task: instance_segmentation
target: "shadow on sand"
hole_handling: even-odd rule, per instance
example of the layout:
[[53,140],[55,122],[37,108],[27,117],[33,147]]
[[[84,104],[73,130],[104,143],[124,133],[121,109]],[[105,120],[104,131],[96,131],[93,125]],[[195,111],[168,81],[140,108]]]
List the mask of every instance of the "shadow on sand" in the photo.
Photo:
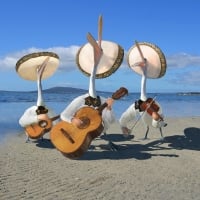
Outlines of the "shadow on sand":
[[119,146],[115,144],[117,149],[114,151],[110,148],[109,144],[105,145],[99,145],[97,146],[101,149],[99,150],[95,150],[95,146],[91,145],[91,148],[78,160],[87,160],[110,159],[127,159],[134,158],[140,160],[144,160],[149,159],[153,156],[175,157],[179,157],[178,156],[177,154],[172,154],[162,153],[164,154],[157,153],[153,154],[158,150],[166,150],[175,149],[180,150],[184,149],[200,151],[200,129],[195,127],[189,127],[184,130],[184,135],[178,135],[168,136],[166,137],[162,140],[156,140],[152,142],[150,142],[146,144],[132,143],[134,144],[122,144],[124,139],[123,138],[120,134],[110,134],[105,136],[101,136],[100,140],[101,139],[114,142],[120,142]]
[[[87,160],[110,159],[130,159],[132,158],[140,160],[144,160],[149,159],[153,156],[176,157],[179,155],[175,154],[167,154],[166,152],[162,154],[160,153],[156,153],[156,151],[168,150],[172,149],[181,150],[183,149],[200,151],[200,128],[192,127],[188,128],[184,129],[184,133],[182,136],[181,134],[170,136],[164,137],[164,139],[155,140],[151,142],[144,144],[140,144],[140,141],[134,141],[133,138],[129,138],[129,142],[127,145],[127,140],[125,140],[121,134],[113,134],[103,135],[95,139],[100,140],[104,140],[108,142],[107,144],[101,144],[97,146],[91,145],[87,152],[80,158],[77,160]],[[44,148],[48,148],[52,149],[55,148],[52,143],[50,139],[43,138],[35,141],[33,141],[37,147]],[[113,150],[111,147],[109,141],[111,141],[115,148]],[[130,142],[133,141],[133,143]]]
[[55,148],[52,143],[50,139],[42,138],[44,139],[39,139],[35,141],[32,142],[36,143],[36,146],[42,148],[47,148],[51,149]]

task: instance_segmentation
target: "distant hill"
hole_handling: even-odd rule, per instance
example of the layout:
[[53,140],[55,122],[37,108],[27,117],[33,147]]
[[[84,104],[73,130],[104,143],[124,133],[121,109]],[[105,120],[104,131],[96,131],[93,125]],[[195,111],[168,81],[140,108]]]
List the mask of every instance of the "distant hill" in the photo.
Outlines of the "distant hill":
[[[65,87],[57,86],[59,87],[54,87],[46,89],[43,89],[43,92],[46,93],[86,93],[89,91],[85,89],[84,89],[69,87]],[[22,93],[20,92],[25,93],[37,93],[37,90],[27,91],[12,91],[0,90],[0,92],[4,92],[19,93],[19,92]],[[97,91],[97,93],[111,93],[109,92]]]
[[[47,89],[43,89],[43,92],[46,93],[64,93],[79,92],[87,92],[88,90],[81,89],[77,88],[67,87],[54,87]],[[28,93],[33,93],[37,92],[37,90],[31,91],[12,91],[0,90],[0,92],[7,92],[16,93],[21,92],[25,93],[23,92]]]
[[43,92],[48,93],[69,93],[74,92],[72,93],[77,92],[87,92],[87,90],[83,89],[68,87],[54,87],[52,88],[51,88],[43,90]]
[[[54,87],[46,89],[43,89],[43,92],[46,93],[62,93],[60,94],[65,93],[76,93],[80,94],[82,93],[86,93],[89,91],[85,89],[84,89],[69,87],[65,87],[57,86],[59,87]],[[175,94],[182,96],[191,96],[189,95],[199,96],[200,94],[200,92],[175,92]],[[14,91],[0,90],[0,92],[13,93],[37,93],[37,90],[31,91]],[[103,91],[98,91],[96,92],[100,95],[104,93],[108,93],[108,95],[112,95],[113,92]],[[137,92],[129,92],[130,95],[132,93],[135,94],[137,93],[139,96],[139,93]],[[148,93],[150,94],[154,94],[155,96],[155,93]]]
[[[89,91],[85,89],[84,89],[69,87],[52,87],[54,88],[44,89],[43,92],[46,93],[86,93]],[[106,93],[110,94],[112,92],[97,91],[97,93],[102,94],[102,93]],[[33,91],[36,92],[38,91]]]

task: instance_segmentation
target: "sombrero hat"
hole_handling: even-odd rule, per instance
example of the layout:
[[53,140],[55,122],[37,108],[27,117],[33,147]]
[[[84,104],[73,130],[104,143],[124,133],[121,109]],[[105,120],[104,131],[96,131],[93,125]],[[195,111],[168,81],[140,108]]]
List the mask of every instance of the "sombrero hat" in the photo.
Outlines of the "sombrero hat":
[[24,56],[16,62],[16,70],[20,77],[24,78],[22,79],[30,80],[34,81],[37,80],[37,68],[41,65],[42,65],[45,60],[49,57],[48,61],[44,70],[42,77],[42,79],[45,79],[49,77],[54,74],[54,73],[58,67],[59,63],[59,56],[56,54],[52,52],[39,52],[35,53],[32,53]]
[[165,75],[167,66],[165,56],[159,47],[154,44],[146,42],[141,42],[137,43],[130,48],[127,55],[127,60],[129,67],[137,73],[137,74],[142,75],[143,73],[142,69],[136,64],[138,63],[144,60],[143,59],[143,58],[146,59],[147,63],[147,69],[146,76],[149,78],[159,78]]
[[124,50],[121,46],[116,43],[109,41],[102,40],[102,25],[103,23],[102,16],[99,16],[98,27],[98,40],[97,42],[89,32],[87,36],[88,42],[79,49],[76,55],[76,62],[78,67],[80,71],[84,73],[85,75],[90,76],[94,67],[95,63],[94,58],[94,51],[93,47],[97,45],[98,45],[97,49],[98,48],[100,47],[102,51],[102,55],[100,60],[98,63],[98,69],[97,67],[95,78],[104,78],[109,76],[117,70],[121,64],[123,60],[124,54]]
[[[101,41],[101,46],[103,53],[103,54],[99,63],[98,66],[96,74],[96,78],[104,78],[109,76],[117,70],[121,64],[123,60],[124,54],[124,49],[119,45],[113,42],[109,41]],[[80,71],[84,73],[85,75],[90,76],[92,70],[94,66],[94,54],[93,49],[90,43],[87,43],[81,47],[78,52],[76,56],[76,62],[78,67]]]

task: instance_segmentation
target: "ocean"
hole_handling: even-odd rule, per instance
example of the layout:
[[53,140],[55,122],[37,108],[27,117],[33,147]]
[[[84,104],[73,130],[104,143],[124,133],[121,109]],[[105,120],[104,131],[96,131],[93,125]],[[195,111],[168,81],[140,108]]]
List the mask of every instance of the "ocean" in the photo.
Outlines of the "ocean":
[[[25,92],[18,92],[4,91],[0,91],[0,113],[1,111],[0,120],[0,142],[8,134],[18,134],[24,130],[19,126],[18,121],[21,116],[26,109],[31,106],[36,104],[37,98],[37,91]],[[159,93],[155,94],[151,93],[147,95],[152,98],[156,96],[156,100],[161,106],[165,117],[193,117],[200,116],[200,93]],[[43,97],[47,106],[54,110],[58,114],[76,97],[83,94],[87,92],[86,90],[70,88],[52,88],[54,89],[43,90]],[[136,100],[140,97],[140,93],[129,93],[128,95],[120,99],[115,101],[113,108],[115,114],[117,119],[120,117],[124,110],[125,110]],[[112,96],[112,92],[103,92],[101,91],[97,94],[106,98]]]

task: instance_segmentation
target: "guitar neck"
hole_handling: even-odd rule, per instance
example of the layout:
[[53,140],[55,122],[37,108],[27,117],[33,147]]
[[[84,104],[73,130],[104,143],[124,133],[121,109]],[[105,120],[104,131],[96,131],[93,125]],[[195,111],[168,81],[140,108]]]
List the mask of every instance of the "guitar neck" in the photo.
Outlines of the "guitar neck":
[[[112,94],[112,98],[113,100],[117,100],[127,94],[128,94],[128,90],[126,88],[122,87],[121,88],[116,91],[116,92]],[[108,105],[108,103],[106,102],[99,106],[100,107],[96,110],[98,110],[100,115],[102,114],[103,109],[105,109]]]
[[103,111],[107,106],[108,104],[106,102],[104,103],[100,106],[99,107],[97,110],[98,110],[100,115],[101,115]]
[[58,115],[53,117],[49,120],[54,121],[60,118],[60,115]]

